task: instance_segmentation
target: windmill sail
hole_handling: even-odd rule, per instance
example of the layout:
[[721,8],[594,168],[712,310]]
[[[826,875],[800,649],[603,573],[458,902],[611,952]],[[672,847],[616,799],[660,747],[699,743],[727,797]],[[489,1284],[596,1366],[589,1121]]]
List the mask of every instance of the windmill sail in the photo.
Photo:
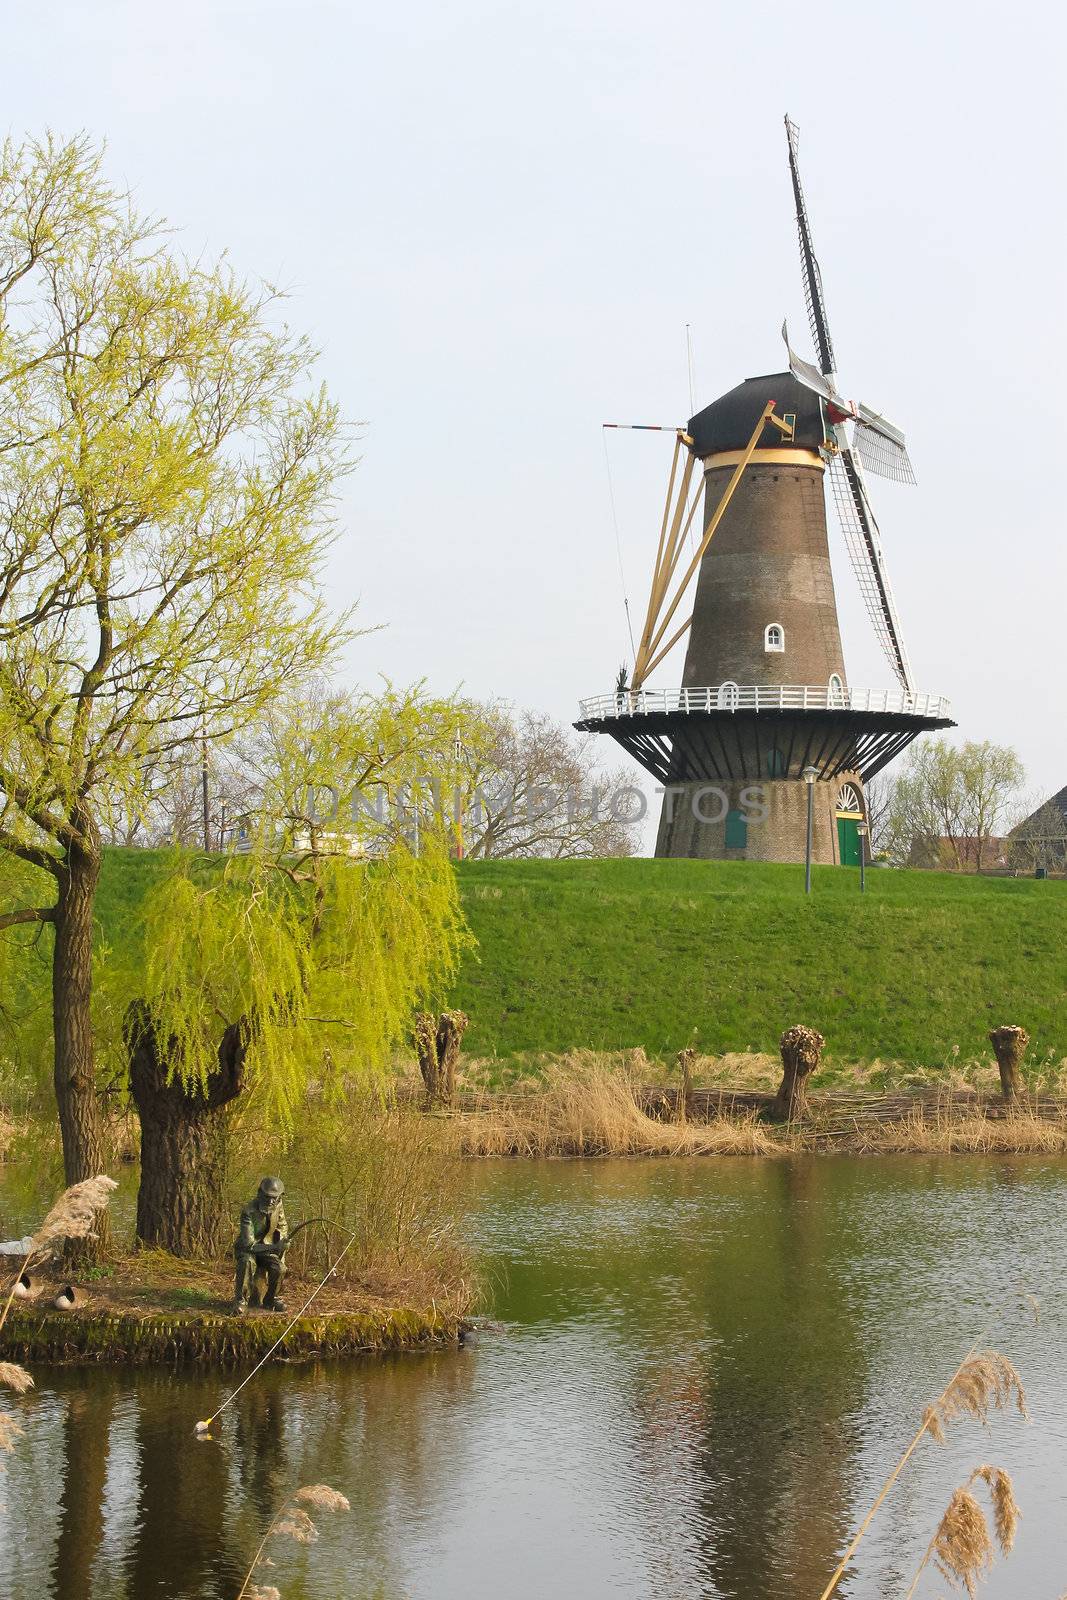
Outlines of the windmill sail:
[[902,483],[915,485],[916,479],[902,437],[894,437],[896,431],[883,424],[883,418],[876,424],[868,420],[865,407],[859,406],[860,416],[856,423],[854,435],[855,448],[865,468],[869,471]]
[[[819,370],[799,358],[789,347],[787,328],[782,324],[792,372],[798,380],[822,396],[833,429],[835,448],[829,459],[829,475],[835,506],[864,601],[886,657],[907,693],[913,692],[913,683],[899,621],[883,559],[880,537],[863,481],[863,467],[902,482],[915,482],[901,432],[870,408],[847,401],[837,390],[835,357],[827,320],[820,272],[814,251],[798,166],[799,128],[785,117],[807,309],[820,364]],[[855,441],[850,443],[845,424],[849,419],[855,423]]]
[[860,465],[851,449],[846,447],[830,457],[828,474],[838,517],[861,592],[878,639],[889,662],[906,692],[914,693],[914,686],[894,600],[882,555],[879,531],[867,498]]
[[807,309],[813,338],[819,355],[821,371],[824,375],[836,372],[836,362],[826,316],[821,274],[814,252],[799,171],[798,160],[799,128],[786,116],[785,120],[788,138],[790,170],[795,200],[798,234],[802,261]]

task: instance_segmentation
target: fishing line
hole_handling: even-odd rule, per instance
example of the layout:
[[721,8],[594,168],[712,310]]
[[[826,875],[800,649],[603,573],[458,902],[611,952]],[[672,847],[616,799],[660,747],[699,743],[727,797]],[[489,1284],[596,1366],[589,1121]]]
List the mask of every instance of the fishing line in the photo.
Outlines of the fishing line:
[[352,1234],[344,1248],[301,1308],[291,1320],[280,1336],[243,1380],[208,1419],[200,1420],[195,1424],[194,1433],[199,1436],[206,1435],[211,1425],[271,1357],[306,1311],[326,1283],[334,1276],[341,1261],[356,1239],[356,1235]]

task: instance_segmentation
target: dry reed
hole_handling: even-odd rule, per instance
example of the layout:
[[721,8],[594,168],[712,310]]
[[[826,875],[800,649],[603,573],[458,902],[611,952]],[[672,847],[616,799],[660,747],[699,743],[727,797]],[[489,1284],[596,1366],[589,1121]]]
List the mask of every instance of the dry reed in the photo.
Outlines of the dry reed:
[[235,1600],[281,1600],[280,1592],[276,1587],[255,1585],[252,1580],[258,1566],[274,1565],[263,1554],[268,1541],[273,1537],[286,1537],[301,1545],[310,1545],[320,1537],[315,1523],[299,1502],[310,1504],[323,1511],[333,1512],[350,1509],[349,1501],[344,1495],[325,1484],[303,1486],[294,1492],[272,1519],[257,1548]]
[[849,1146],[859,1153],[964,1153],[986,1154],[1009,1153],[1062,1153],[1067,1151],[1067,1120],[1043,1117],[1026,1107],[1019,1107],[1002,1116],[988,1117],[975,1113],[955,1118],[948,1107],[936,1107],[932,1117],[919,1105],[906,1117],[893,1122],[865,1124],[858,1118]]
[[986,1464],[975,1469],[965,1484],[955,1490],[909,1588],[906,1600],[914,1595],[922,1574],[931,1559],[948,1583],[965,1590],[972,1600],[976,1593],[978,1583],[991,1566],[994,1555],[994,1544],[984,1510],[970,1490],[977,1481],[985,1482],[992,1503],[996,1544],[1005,1556],[1012,1549],[1021,1515],[1010,1475],[1001,1469]]
[[994,1350],[971,1355],[958,1370],[950,1384],[924,1415],[924,1426],[934,1440],[939,1443],[944,1441],[946,1427],[959,1417],[968,1416],[987,1426],[990,1410],[1005,1410],[1013,1401],[1021,1417],[1029,1421],[1024,1389],[1018,1372],[1009,1359]]
[[[1012,1363],[997,1351],[978,1351],[976,1346],[969,1352],[935,1401],[925,1410],[920,1427],[890,1473],[818,1600],[829,1600],[888,1494],[925,1435],[941,1443],[947,1426],[962,1415],[987,1423],[990,1410],[1004,1410],[1013,1400],[1021,1416],[1028,1421],[1025,1392],[1019,1375]],[[996,1468],[978,1468],[961,1493],[969,1493],[970,1484],[981,1476],[991,1488],[999,1536],[1001,1529],[1013,1539],[1018,1516],[1010,1479]],[[959,1536],[960,1559],[968,1546],[964,1537],[970,1510],[957,1507]],[[937,1538],[936,1533],[910,1592],[931,1555],[936,1555]]]
[[332,1512],[350,1510],[350,1502],[344,1495],[325,1484],[319,1484],[300,1488],[294,1498],[299,1502],[312,1505],[320,1509]]
[[599,1058],[589,1055],[549,1069],[539,1092],[509,1097],[480,1110],[458,1114],[445,1125],[446,1135],[459,1155],[488,1157],[507,1156],[536,1157],[629,1155],[676,1156],[713,1154],[766,1155],[780,1152],[782,1145],[752,1116],[700,1125],[659,1120],[646,1114],[638,1102],[639,1081]]
[[33,1379],[29,1372],[21,1366],[14,1363],[0,1361],[0,1383],[10,1388],[16,1393],[21,1394],[33,1387]]
[[0,1329],[4,1327],[19,1279],[24,1272],[51,1256],[57,1246],[73,1240],[94,1237],[93,1227],[97,1214],[106,1209],[112,1192],[119,1186],[107,1175],[99,1175],[68,1187],[53,1206],[31,1239],[29,1249],[19,1263],[0,1317]]
[[9,1452],[13,1451],[15,1439],[22,1435],[24,1431],[11,1415],[4,1411],[0,1411],[0,1451]]

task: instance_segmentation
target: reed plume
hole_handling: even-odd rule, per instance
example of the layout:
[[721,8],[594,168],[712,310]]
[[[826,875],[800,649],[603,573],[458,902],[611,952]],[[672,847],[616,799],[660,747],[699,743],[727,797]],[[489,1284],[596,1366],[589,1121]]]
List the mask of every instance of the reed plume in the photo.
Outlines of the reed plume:
[[107,1175],[99,1175],[70,1186],[54,1205],[33,1237],[27,1259],[39,1259],[57,1244],[80,1238],[93,1237],[93,1224],[98,1213],[107,1207],[111,1194],[119,1185]]
[[107,1207],[111,1194],[119,1185],[107,1175],[99,1175],[69,1186],[55,1203],[30,1241],[30,1245],[16,1272],[0,1316],[0,1330],[4,1326],[19,1280],[24,1273],[53,1254],[57,1246],[76,1239],[94,1237],[93,1227],[97,1214]]
[[999,1352],[987,1351],[968,1357],[944,1392],[924,1414],[924,1424],[931,1437],[938,1443],[944,1442],[946,1426],[961,1416],[970,1416],[987,1426],[990,1409],[1003,1410],[1014,1400],[1019,1413],[1024,1420],[1029,1420],[1025,1396],[1020,1376],[1012,1363]]
[[[937,1442],[943,1442],[946,1427],[961,1416],[969,1416],[987,1425],[990,1410],[1004,1410],[1013,1400],[1022,1419],[1029,1420],[1022,1380],[1013,1364],[999,1352],[990,1350],[979,1352],[976,1346],[970,1351],[936,1400],[925,1411],[919,1429],[887,1478],[865,1518],[850,1543],[819,1600],[829,1600],[878,1511],[924,1436],[928,1434]],[[981,1476],[989,1485],[999,1526],[1013,1538],[1018,1515],[1008,1476],[995,1468],[978,1468],[961,1493],[969,1491],[970,1484]],[[935,1551],[936,1535],[919,1573]],[[970,1511],[956,1509],[964,1520]],[[960,1551],[966,1547],[961,1535]]]
[[24,1368],[14,1363],[0,1361],[0,1383],[5,1385],[20,1394],[33,1387],[33,1379],[29,1372]]
[[310,1504],[321,1510],[330,1512],[350,1509],[350,1503],[344,1495],[325,1484],[302,1486],[291,1495],[272,1519],[258,1546],[237,1596],[235,1600],[281,1600],[279,1589],[272,1586],[261,1586],[251,1582],[258,1566],[273,1565],[262,1555],[271,1536],[287,1537],[300,1544],[309,1545],[319,1537],[315,1523],[299,1502]]
[[324,1484],[302,1487],[295,1495],[295,1500],[329,1511],[350,1510],[350,1503],[344,1495]]
[[995,1551],[986,1515],[971,1489],[977,1481],[985,1482],[993,1508],[994,1536],[1002,1554],[1007,1555],[1013,1546],[1020,1516],[1010,1475],[1001,1469],[986,1464],[975,1469],[965,1484],[955,1489],[909,1589],[906,1600],[911,1600],[921,1576],[931,1559],[948,1583],[965,1591],[974,1600],[978,1584],[991,1567]]
[[318,1530],[309,1514],[298,1507],[291,1506],[286,1515],[274,1524],[273,1535],[288,1537],[299,1543],[309,1544],[318,1539]]
[[13,1451],[15,1439],[21,1436],[25,1432],[9,1413],[0,1410],[0,1451],[9,1452]]

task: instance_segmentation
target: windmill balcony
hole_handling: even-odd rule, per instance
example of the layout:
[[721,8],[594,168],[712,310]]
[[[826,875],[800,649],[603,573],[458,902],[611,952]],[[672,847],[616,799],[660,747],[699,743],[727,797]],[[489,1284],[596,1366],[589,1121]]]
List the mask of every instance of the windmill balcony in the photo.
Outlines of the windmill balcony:
[[839,687],[835,685],[741,685],[729,682],[713,687],[623,690],[580,700],[580,721],[584,722],[630,716],[728,712],[837,711],[913,716],[943,721],[949,717],[949,702],[945,697],[903,691]]

